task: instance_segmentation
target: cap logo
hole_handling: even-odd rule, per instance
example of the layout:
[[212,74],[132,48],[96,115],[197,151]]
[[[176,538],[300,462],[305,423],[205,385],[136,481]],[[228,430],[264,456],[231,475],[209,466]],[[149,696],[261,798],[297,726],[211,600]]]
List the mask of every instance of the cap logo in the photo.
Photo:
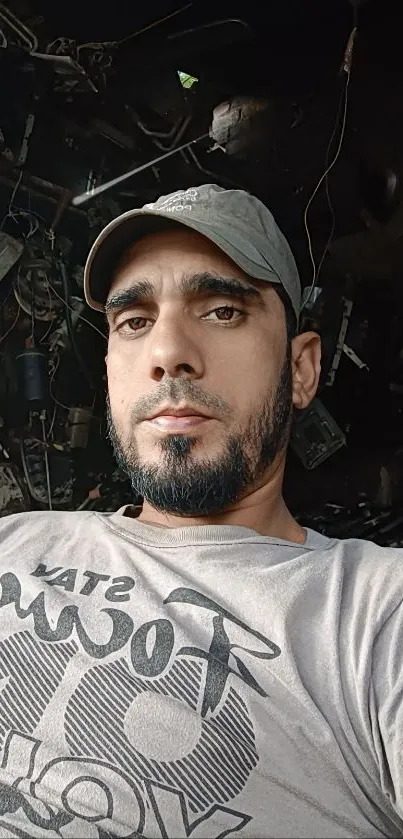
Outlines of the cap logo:
[[146,204],[143,208],[152,210],[156,209],[171,213],[177,212],[188,211],[192,211],[192,204],[196,203],[199,194],[197,188],[190,188],[186,190],[181,190],[168,197],[162,201]]

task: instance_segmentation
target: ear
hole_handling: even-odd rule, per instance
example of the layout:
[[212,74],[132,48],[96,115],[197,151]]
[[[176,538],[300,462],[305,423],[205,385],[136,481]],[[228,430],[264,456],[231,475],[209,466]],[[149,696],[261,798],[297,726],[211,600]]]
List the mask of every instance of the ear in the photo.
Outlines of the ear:
[[305,409],[311,402],[315,396],[319,381],[321,366],[321,342],[320,337],[317,333],[311,332],[305,332],[293,338],[292,345],[293,404],[296,409]]

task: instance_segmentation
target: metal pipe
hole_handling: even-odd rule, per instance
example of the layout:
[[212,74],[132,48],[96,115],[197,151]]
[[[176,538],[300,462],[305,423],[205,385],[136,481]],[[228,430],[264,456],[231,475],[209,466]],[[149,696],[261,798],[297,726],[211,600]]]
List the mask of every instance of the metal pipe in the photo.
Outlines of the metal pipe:
[[150,137],[155,138],[170,140],[174,137],[176,132],[179,128],[183,118],[179,118],[172,128],[168,132],[154,131],[146,127],[142,121],[138,119],[135,119],[136,124],[141,130],[145,135]]
[[88,192],[83,193],[73,198],[71,203],[75,206],[78,206],[119,184],[136,174],[149,168],[179,152],[199,142],[209,136],[208,132],[204,134],[148,162],[139,166],[134,169],[103,184]]
[[172,42],[176,39],[189,36],[195,33],[206,31],[219,27],[226,24],[239,24],[252,35],[253,31],[248,23],[242,19],[234,18],[227,18],[225,19],[208,22],[192,28],[173,33],[167,36],[167,40]]
[[154,141],[155,145],[156,145],[163,150],[168,151],[172,149],[182,138],[192,118],[193,117],[189,116],[184,118],[183,122],[169,146],[167,146],[160,142],[156,138]]
[[[140,120],[136,119],[136,126],[147,136],[152,138],[155,145],[164,151],[170,151],[179,142],[183,135],[191,120],[191,115],[178,120],[170,131],[168,132],[153,131],[147,128]],[[162,139],[170,141],[168,146],[159,141]]]
[[6,8],[3,4],[0,4],[0,18],[18,34],[28,47],[31,52],[36,51],[38,47],[38,40],[35,34],[12,13],[10,9]]

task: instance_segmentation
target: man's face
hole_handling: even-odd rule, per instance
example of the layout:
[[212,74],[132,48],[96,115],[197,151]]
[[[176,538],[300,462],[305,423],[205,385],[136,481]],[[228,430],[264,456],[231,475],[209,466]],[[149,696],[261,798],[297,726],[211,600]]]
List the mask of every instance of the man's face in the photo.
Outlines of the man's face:
[[145,237],[127,252],[113,279],[106,306],[110,329],[107,363],[110,434],[119,463],[128,472],[135,490],[157,509],[181,515],[206,515],[223,511],[263,482],[287,440],[292,406],[292,382],[290,353],[287,347],[284,305],[268,283],[251,280],[220,250],[201,235],[179,228]]

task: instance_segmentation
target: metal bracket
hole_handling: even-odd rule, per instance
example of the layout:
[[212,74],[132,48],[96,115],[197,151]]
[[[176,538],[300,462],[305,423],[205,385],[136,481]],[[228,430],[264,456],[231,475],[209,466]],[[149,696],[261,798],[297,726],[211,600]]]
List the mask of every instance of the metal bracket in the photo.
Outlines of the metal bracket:
[[366,363],[362,361],[352,348],[351,348],[346,344],[343,345],[343,351],[348,358],[360,369],[364,369],[369,371],[369,367]]
[[332,363],[325,385],[329,387],[333,385],[340,362],[341,354],[342,354],[350,318],[353,306],[353,301],[345,298],[343,298],[343,310],[341,324],[335,352]]

